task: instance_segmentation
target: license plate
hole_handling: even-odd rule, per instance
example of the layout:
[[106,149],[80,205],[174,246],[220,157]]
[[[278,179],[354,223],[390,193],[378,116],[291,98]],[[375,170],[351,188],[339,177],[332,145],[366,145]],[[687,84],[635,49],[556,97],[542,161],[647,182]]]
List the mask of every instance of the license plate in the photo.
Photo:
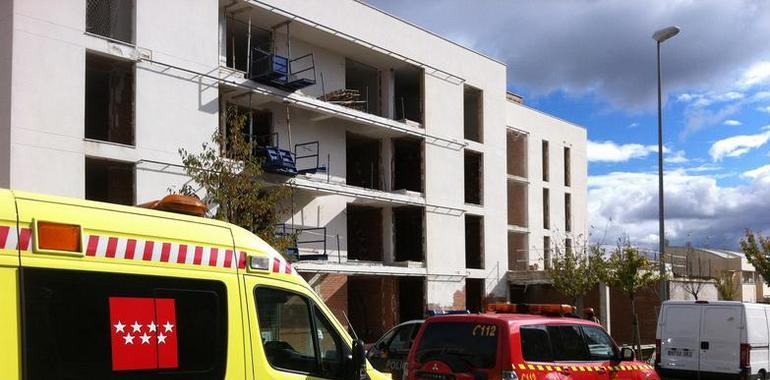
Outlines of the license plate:
[[692,351],[688,349],[671,349],[667,350],[667,356],[680,357],[691,358],[693,355],[693,351]]

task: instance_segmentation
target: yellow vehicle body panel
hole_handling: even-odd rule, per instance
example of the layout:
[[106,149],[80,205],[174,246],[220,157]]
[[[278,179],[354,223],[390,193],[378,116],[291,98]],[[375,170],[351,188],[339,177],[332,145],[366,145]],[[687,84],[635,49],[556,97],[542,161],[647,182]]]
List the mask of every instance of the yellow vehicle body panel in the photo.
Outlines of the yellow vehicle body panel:
[[[3,226],[28,235],[27,245],[17,235],[18,246],[8,250],[0,244],[0,347],[4,348],[0,360],[0,379],[19,379],[22,371],[21,356],[22,348],[21,327],[20,268],[40,268],[150,276],[186,279],[214,280],[225,285],[227,302],[226,379],[306,379],[310,377],[273,371],[264,355],[258,329],[253,288],[257,284],[268,284],[302,294],[317,303],[339,334],[349,346],[352,340],[343,327],[303,279],[273,248],[251,233],[239,227],[215,220],[133,207],[0,189],[0,233]],[[82,235],[81,252],[49,252],[39,248],[36,226],[40,221],[80,226]],[[248,257],[266,257],[279,271],[265,270],[255,273],[246,269]],[[386,379],[383,375],[368,367],[370,379]]]

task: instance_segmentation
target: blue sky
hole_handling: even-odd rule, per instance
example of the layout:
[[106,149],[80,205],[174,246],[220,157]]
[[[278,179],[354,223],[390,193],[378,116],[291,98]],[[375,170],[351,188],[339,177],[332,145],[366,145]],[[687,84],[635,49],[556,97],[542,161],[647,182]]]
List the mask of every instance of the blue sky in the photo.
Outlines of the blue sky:
[[734,249],[746,227],[768,235],[770,224],[770,2],[760,1],[685,0],[623,1],[602,0],[480,1],[444,0],[420,1],[398,0],[372,0],[370,4],[504,62],[508,65],[508,89],[524,96],[526,104],[583,126],[588,129],[589,183],[588,213],[593,238],[606,235],[608,240],[626,234],[634,244],[653,246],[657,244],[657,136],[655,44],[650,35],[656,30],[669,25],[681,26],[682,32],[662,45],[664,92],[664,127],[667,237],[674,245],[690,241],[699,246]]

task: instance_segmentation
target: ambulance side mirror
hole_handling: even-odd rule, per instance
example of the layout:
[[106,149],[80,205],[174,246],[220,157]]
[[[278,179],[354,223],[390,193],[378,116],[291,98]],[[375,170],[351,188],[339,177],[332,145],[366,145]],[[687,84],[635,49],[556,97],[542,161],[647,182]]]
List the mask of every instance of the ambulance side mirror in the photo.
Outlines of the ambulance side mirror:
[[349,369],[351,373],[350,374],[349,379],[354,380],[362,380],[367,378],[366,369],[366,362],[365,353],[364,342],[360,340],[354,340],[352,347],[352,364]]
[[635,359],[635,355],[633,350],[631,348],[627,347],[622,347],[620,353],[620,360],[625,361],[632,361]]

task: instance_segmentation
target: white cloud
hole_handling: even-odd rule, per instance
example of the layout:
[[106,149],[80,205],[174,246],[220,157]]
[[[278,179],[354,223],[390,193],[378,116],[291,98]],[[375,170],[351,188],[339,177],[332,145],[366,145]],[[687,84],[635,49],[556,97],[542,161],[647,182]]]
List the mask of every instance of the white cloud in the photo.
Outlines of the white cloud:
[[739,83],[740,86],[746,88],[759,85],[766,84],[770,84],[770,62],[765,61],[754,64],[744,73],[743,77]]
[[770,165],[766,165],[755,169],[744,172],[742,176],[753,179],[762,179],[769,178],[770,176]]
[[754,102],[759,101],[770,99],[770,91],[760,91],[753,94],[750,100]]
[[[683,150],[679,150],[670,154],[669,156],[665,157],[664,162],[667,163],[680,164],[689,162],[689,159],[685,156],[685,152]],[[664,146],[664,150],[665,152],[665,148]]]
[[758,107],[757,110],[761,112],[770,113],[770,106],[766,106],[762,107]]
[[[770,187],[762,180],[770,177],[770,165],[745,175],[750,180],[749,184],[731,187],[720,186],[714,176],[691,174],[684,169],[665,173],[665,203],[666,237],[674,244],[682,244],[688,240],[700,245],[708,243],[712,247],[736,249],[737,243],[746,227],[765,234],[770,230],[770,213],[766,212],[767,199],[770,199]],[[656,173],[640,173],[617,172],[589,177],[589,193],[588,198],[589,224],[598,227],[608,226],[605,243],[612,243],[618,235],[627,234],[634,243],[652,245],[657,244],[658,217],[658,177]],[[605,231],[595,231],[591,237],[595,240],[605,235]]]
[[[655,45],[650,36],[659,26],[676,24],[682,28],[681,34],[665,43],[663,51],[664,88],[667,94],[691,93],[697,91],[720,93],[731,92],[739,82],[750,86],[763,80],[762,68],[751,66],[770,57],[770,2],[709,0],[693,1],[533,1],[516,0],[503,2],[492,0],[467,1],[459,0],[425,1],[403,0],[368,0],[372,4],[445,36],[453,36],[507,64],[509,83],[530,99],[558,91],[571,96],[594,96],[612,108],[627,111],[654,111],[656,103]],[[527,30],[527,38],[506,38],[518,34],[523,30]],[[619,51],[624,54],[607,54]]]
[[722,123],[725,125],[732,126],[739,126],[743,124],[741,122],[737,120],[729,119],[730,120],[726,120]]
[[770,131],[765,131],[765,132],[753,135],[740,135],[727,138],[715,142],[709,150],[709,154],[714,161],[719,161],[726,157],[738,157],[747,153],[753,149],[760,147],[766,143],[770,138]]
[[653,145],[629,144],[617,144],[611,141],[596,142],[592,141],[588,141],[587,146],[587,154],[589,162],[625,162],[634,159],[643,158],[658,151],[657,146]]

